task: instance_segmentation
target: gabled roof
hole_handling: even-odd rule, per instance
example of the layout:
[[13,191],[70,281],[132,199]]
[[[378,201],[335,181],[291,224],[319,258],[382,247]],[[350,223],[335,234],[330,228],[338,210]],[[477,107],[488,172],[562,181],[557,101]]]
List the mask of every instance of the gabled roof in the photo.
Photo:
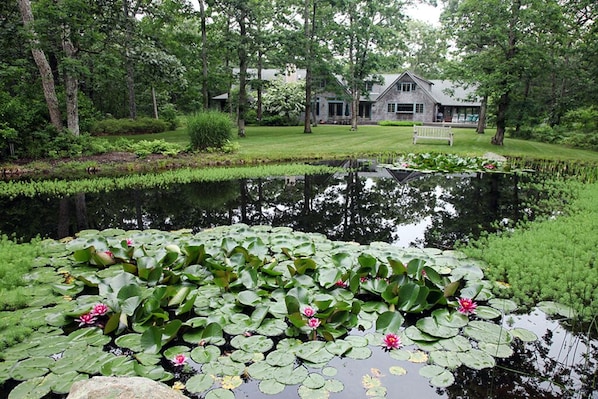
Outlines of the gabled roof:
[[[409,70],[398,74],[380,74],[383,80],[383,83],[374,83],[372,89],[369,93],[369,96],[362,96],[361,100],[375,102],[382,97],[406,76],[416,83],[418,88],[420,89],[437,104],[448,106],[481,106],[480,101],[475,97],[473,88],[464,88],[455,84],[455,82],[444,80],[428,80],[417,75]],[[271,81],[284,76],[286,80],[301,80],[305,79],[306,71],[302,69],[281,70],[267,68],[269,69],[262,69],[262,80]],[[249,79],[257,79],[257,69],[250,67],[247,71]],[[347,91],[347,88],[340,76],[334,75],[335,78],[340,87]],[[221,100],[227,98],[226,93],[212,98]],[[234,68],[233,72],[238,75],[239,69]]]

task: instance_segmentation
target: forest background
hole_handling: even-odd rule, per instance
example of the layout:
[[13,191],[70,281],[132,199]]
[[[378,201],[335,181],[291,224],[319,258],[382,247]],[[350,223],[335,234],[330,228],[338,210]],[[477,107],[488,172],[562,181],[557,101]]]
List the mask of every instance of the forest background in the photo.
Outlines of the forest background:
[[[323,80],[333,75],[342,77],[349,91],[342,94],[355,103],[366,90],[366,80],[376,79],[379,73],[410,71],[429,79],[449,79],[474,89],[488,111],[485,121],[497,131],[491,142],[502,146],[505,135],[598,150],[598,29],[596,22],[598,7],[592,0],[448,0],[439,2],[443,9],[438,25],[408,18],[419,3],[390,0],[382,3],[369,0],[205,0],[16,0],[0,4],[0,159],[51,157],[58,147],[84,148],[95,123],[115,118],[164,120],[162,125],[145,121],[145,131],[170,129],[180,115],[190,115],[211,107],[210,99],[225,92],[231,100],[228,110],[237,123],[238,136],[244,137],[246,124],[266,120],[272,114],[262,103],[266,82],[260,79],[260,69],[293,66],[307,70],[301,106],[307,116]],[[257,80],[246,74],[249,67],[258,69]],[[311,133],[311,121],[306,117],[303,131]]]

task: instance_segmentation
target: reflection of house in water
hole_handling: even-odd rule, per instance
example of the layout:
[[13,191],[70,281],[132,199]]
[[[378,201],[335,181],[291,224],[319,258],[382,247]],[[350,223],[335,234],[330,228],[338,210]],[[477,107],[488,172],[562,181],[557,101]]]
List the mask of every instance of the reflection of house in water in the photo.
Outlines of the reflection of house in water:
[[395,179],[398,183],[403,184],[407,183],[413,180],[415,180],[425,174],[419,171],[414,170],[410,170],[400,169],[402,170],[394,169],[386,169],[393,179]]

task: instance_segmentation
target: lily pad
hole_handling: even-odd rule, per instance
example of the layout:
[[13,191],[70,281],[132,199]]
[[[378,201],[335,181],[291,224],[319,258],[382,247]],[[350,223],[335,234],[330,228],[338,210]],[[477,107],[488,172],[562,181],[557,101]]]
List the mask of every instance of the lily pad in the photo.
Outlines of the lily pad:
[[490,322],[482,321],[471,321],[468,326],[463,328],[464,335],[471,337],[479,342],[483,342],[497,344],[509,344],[512,340],[512,336],[508,330],[504,327]]
[[422,376],[429,378],[431,384],[437,387],[442,388],[450,386],[455,382],[454,377],[452,373],[444,368],[434,365],[429,365],[421,368],[419,372]]
[[264,379],[266,380],[261,380],[258,386],[260,391],[265,394],[274,395],[278,394],[284,391],[286,385],[279,382],[273,379]]
[[475,349],[465,352],[458,352],[457,355],[459,359],[466,366],[473,369],[480,370],[486,368],[490,368],[495,366],[495,361],[494,357],[483,351]]

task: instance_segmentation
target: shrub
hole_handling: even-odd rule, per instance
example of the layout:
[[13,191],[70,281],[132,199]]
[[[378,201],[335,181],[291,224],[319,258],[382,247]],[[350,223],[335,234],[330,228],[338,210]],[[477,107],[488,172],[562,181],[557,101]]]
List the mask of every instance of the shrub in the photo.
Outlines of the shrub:
[[90,130],[93,135],[120,135],[135,134],[158,133],[166,131],[169,129],[169,122],[163,120],[146,117],[135,119],[107,119],[95,122],[92,126]]
[[146,156],[152,154],[173,155],[177,155],[181,150],[180,145],[173,143],[169,143],[162,139],[158,140],[141,140],[137,142],[130,145],[130,150],[140,157]]
[[177,112],[175,106],[172,104],[166,104],[160,108],[160,118],[165,121],[168,125],[168,130],[174,130],[178,127]]
[[289,118],[285,116],[281,115],[273,115],[269,116],[264,116],[261,121],[259,125],[266,126],[295,126],[299,124],[298,120],[295,118]]
[[419,125],[423,125],[423,122],[417,121],[398,121],[384,120],[377,123],[381,126],[408,126]]
[[204,150],[210,147],[219,148],[223,147],[226,143],[232,139],[232,121],[227,114],[215,111],[206,111],[189,118],[187,126],[191,144],[191,148],[195,150]]

